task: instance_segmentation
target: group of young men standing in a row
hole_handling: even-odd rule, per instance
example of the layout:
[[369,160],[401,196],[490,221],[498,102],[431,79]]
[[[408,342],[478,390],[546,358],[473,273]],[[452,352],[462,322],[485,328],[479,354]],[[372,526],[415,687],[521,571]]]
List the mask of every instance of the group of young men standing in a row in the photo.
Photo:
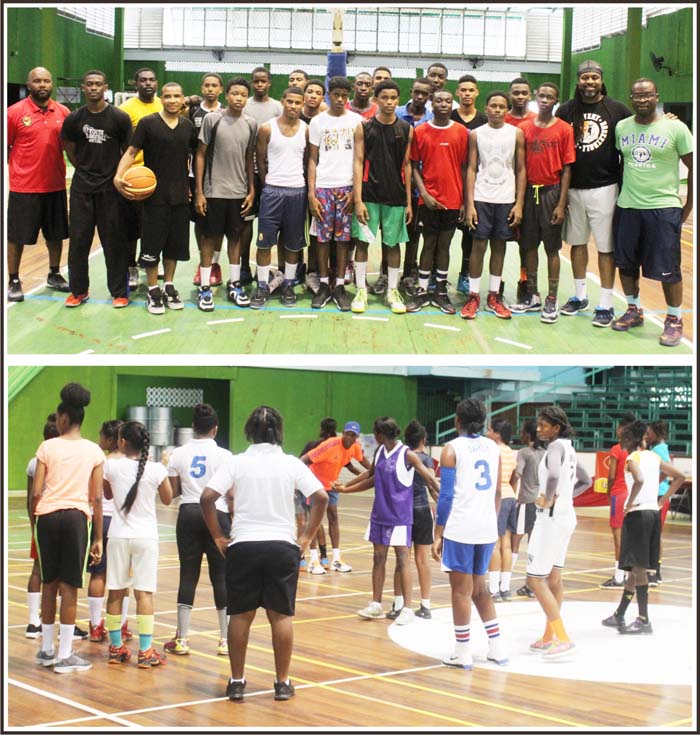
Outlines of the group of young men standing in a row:
[[[485,309],[506,320],[515,312],[540,311],[543,323],[587,309],[586,272],[591,233],[598,251],[601,293],[592,324],[624,332],[644,322],[639,300],[639,274],[661,281],[669,310],[660,344],[675,346],[682,338],[680,248],[681,225],[692,209],[692,137],[684,123],[658,115],[655,82],[642,78],[633,84],[630,97],[634,111],[607,96],[600,64],[587,60],[577,68],[578,82],[573,99],[558,107],[557,84],[543,82],[535,92],[538,113],[527,110],[532,92],[526,78],[513,79],[508,92],[492,91],[485,99],[485,115],[476,111],[477,81],[468,74],[459,79],[455,100],[445,88],[447,69],[439,62],[413,83],[409,102],[399,107],[400,90],[387,68],[358,74],[353,84],[339,75],[324,84],[295,69],[280,102],[269,98],[270,74],[264,67],[254,68],[251,80],[207,74],[202,79],[202,103],[183,117],[184,93],[178,82],[165,83],[157,97],[157,80],[149,68],[135,72],[137,95],[116,108],[106,102],[107,79],[100,70],[86,72],[82,85],[87,104],[71,113],[51,99],[52,79],[47,69],[33,69],[28,80],[29,97],[9,108],[10,179],[8,267],[10,301],[23,299],[18,272],[23,244],[35,242],[42,227],[51,255],[49,286],[70,292],[65,305],[78,306],[88,298],[88,256],[96,227],[105,253],[108,284],[115,308],[128,305],[128,290],[137,287],[136,242],[141,237],[139,264],[147,271],[147,309],[153,314],[184,307],[174,284],[176,262],[189,260],[189,219],[193,219],[201,258],[196,277],[199,309],[214,309],[212,286],[222,284],[219,254],[226,235],[230,269],[226,296],[237,305],[262,309],[276,286],[285,307],[296,304],[295,286],[303,280],[303,249],[310,238],[309,267],[319,278],[306,280],[314,292],[311,307],[320,309],[332,298],[339,310],[361,313],[368,307],[368,291],[381,294],[394,314],[417,311],[431,303],[448,315],[457,311],[448,294],[449,249],[457,226],[462,230],[462,265],[457,289],[467,297],[459,315],[474,320],[481,304],[481,279],[486,248],[491,248]],[[507,308],[502,297],[502,275],[507,240],[518,240],[521,270],[516,303]],[[122,177],[131,166],[143,163],[157,173],[157,189],[144,203],[135,202]],[[61,143],[75,169],[71,186],[69,284],[57,272],[61,241],[68,233]],[[561,239],[571,243],[575,295],[558,308]],[[381,230],[382,274],[372,289],[367,288],[368,248]],[[254,215],[259,215],[256,246],[257,286],[251,297],[245,292]],[[616,265],[628,300],[628,311],[615,320],[612,297]],[[537,285],[539,243],[544,242],[549,285],[542,300]],[[679,158],[688,168],[688,198],[683,207],[679,195]],[[271,274],[271,250],[276,245],[280,279]],[[352,299],[345,288],[354,274],[356,290]],[[407,243],[402,279],[400,243]],[[162,259],[164,286],[157,283]],[[418,259],[418,238],[423,235],[423,248]],[[37,144],[50,155],[37,157]]]

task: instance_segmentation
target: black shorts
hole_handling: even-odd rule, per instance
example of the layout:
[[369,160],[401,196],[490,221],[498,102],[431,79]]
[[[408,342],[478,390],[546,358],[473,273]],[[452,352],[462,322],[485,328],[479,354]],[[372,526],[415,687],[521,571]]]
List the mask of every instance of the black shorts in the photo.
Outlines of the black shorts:
[[294,616],[296,593],[299,573],[300,551],[297,545],[283,541],[252,541],[235,543],[227,548],[226,563],[227,611],[230,616],[255,610],[259,607],[285,615]]
[[615,207],[613,222],[616,266],[622,271],[633,271],[638,274],[640,266],[645,278],[668,283],[676,283],[681,281],[681,248],[682,210],[678,207],[644,210]]
[[457,227],[459,215],[459,210],[443,210],[441,209],[431,210],[424,204],[420,204],[417,210],[417,225],[424,234],[437,234],[441,232],[454,231]]
[[81,510],[70,508],[43,515],[36,516],[35,535],[42,579],[42,583],[51,583],[57,580],[76,588],[82,588],[88,558],[89,544],[89,519]]
[[307,196],[305,187],[281,187],[265,184],[261,197],[258,224],[258,239],[256,244],[258,249],[267,249],[277,245],[280,240],[284,243],[285,249],[296,253],[306,246],[305,227],[308,208]]
[[498,536],[501,537],[505,535],[506,531],[510,531],[512,533],[516,533],[517,529],[517,511],[515,498],[506,498],[501,500],[501,505],[497,520]]
[[432,545],[434,540],[433,531],[433,517],[429,506],[414,508],[413,512],[412,543],[415,545]]
[[203,231],[208,237],[219,237],[225,235],[229,241],[239,238],[243,225],[243,219],[241,215],[241,209],[244,199],[207,198],[207,214],[200,221]]
[[67,190],[46,193],[27,193],[9,192],[7,215],[7,238],[9,242],[21,245],[31,245],[37,242],[40,229],[46,241],[60,241],[68,238]]
[[519,244],[523,250],[537,249],[542,241],[546,252],[551,253],[558,252],[562,246],[562,224],[556,225],[551,225],[551,219],[558,202],[560,194],[560,185],[534,187],[528,184],[526,189],[522,223],[521,222]]
[[[107,562],[107,540],[108,532],[111,522],[111,516],[109,515],[103,516],[103,524],[102,539],[103,549],[102,556],[99,563],[96,564],[92,563],[88,564],[87,571],[91,574],[95,574],[102,575],[106,574]],[[94,525],[91,524],[90,533],[90,545],[95,541]]]
[[628,572],[634,567],[641,567],[647,570],[655,571],[659,560],[661,530],[660,511],[649,509],[628,512],[625,516],[622,527],[618,567]]
[[143,225],[143,215],[144,201],[125,200],[126,205],[125,210],[126,236],[129,242],[137,241],[141,238]]
[[491,203],[479,201],[475,201],[474,204],[477,213],[478,223],[476,228],[472,234],[473,238],[481,240],[503,240],[507,241],[513,239],[513,233],[508,224],[508,216],[515,203]]
[[190,260],[189,245],[189,238],[190,228],[188,204],[174,205],[150,205],[144,204],[143,225],[139,263],[141,267],[151,267],[157,264],[161,257],[178,261],[186,261]]
[[515,533],[519,535],[527,535],[529,539],[535,524],[536,516],[536,506],[534,502],[528,503],[518,503],[516,507],[517,520]]
[[[202,555],[206,553],[210,569],[213,565],[218,566],[219,560],[221,566],[220,573],[224,575],[225,562],[208,529],[199,503],[182,503],[179,508],[176,524],[176,536],[178,555],[180,562],[195,559],[201,561]],[[229,537],[231,526],[231,516],[217,509],[218,522],[225,536]]]

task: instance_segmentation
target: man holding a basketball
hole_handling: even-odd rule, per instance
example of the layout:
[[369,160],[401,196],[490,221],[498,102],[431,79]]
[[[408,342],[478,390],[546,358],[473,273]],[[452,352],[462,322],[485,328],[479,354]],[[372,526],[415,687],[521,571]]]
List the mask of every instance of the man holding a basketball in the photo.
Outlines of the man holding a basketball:
[[125,217],[125,202],[111,184],[120,159],[128,145],[131,134],[131,123],[128,114],[114,107],[103,98],[108,84],[103,71],[91,70],[83,75],[82,90],[87,101],[85,105],[72,112],[64,121],[61,136],[68,158],[75,168],[70,191],[70,216],[69,233],[70,241],[68,257],[70,293],[65,300],[66,307],[77,307],[88,299],[89,279],[89,255],[96,227],[101,242],[106,265],[108,286],[115,308],[128,306],[127,283],[127,258],[126,241],[123,225]]
[[[192,122],[179,114],[184,98],[182,87],[178,83],[170,82],[163,85],[161,92],[162,111],[145,117],[139,122],[131,142],[120,162],[114,180],[114,186],[126,198],[134,201],[136,197],[124,177],[139,151],[143,149],[145,165],[153,171],[158,182],[154,192],[144,204],[143,228],[140,263],[146,271],[148,284],[147,307],[150,314],[163,314],[166,307],[176,310],[183,309],[184,305],[174,287],[173,281],[177,261],[189,261],[189,197],[188,166],[190,154],[195,150],[197,143],[196,130]],[[158,262],[162,256],[164,267],[164,288],[162,292],[158,284]]]

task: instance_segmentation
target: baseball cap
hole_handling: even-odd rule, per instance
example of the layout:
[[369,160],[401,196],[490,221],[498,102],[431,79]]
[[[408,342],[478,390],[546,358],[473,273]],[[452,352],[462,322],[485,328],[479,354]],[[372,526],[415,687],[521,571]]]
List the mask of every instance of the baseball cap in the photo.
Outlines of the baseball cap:
[[603,73],[602,67],[597,61],[591,60],[586,60],[580,64],[577,68],[577,76],[581,76],[583,73],[592,72],[598,72],[602,77]]
[[344,426],[343,432],[349,432],[347,431],[353,432],[359,436],[361,432],[360,424],[355,421],[348,421]]

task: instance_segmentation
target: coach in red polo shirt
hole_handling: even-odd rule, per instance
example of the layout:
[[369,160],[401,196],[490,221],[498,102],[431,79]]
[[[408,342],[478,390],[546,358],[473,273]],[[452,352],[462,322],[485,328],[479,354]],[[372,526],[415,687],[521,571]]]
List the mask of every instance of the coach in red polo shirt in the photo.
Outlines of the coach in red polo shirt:
[[9,153],[9,172],[10,186],[7,217],[8,226],[7,233],[8,244],[7,263],[9,276],[8,301],[22,301],[24,297],[19,278],[19,270],[24,244],[36,244],[41,229],[49,252],[50,271],[47,278],[47,286],[60,291],[69,291],[68,284],[59,272],[62,242],[68,235],[66,188],[66,170],[60,138],[63,122],[69,113],[68,109],[51,98],[53,82],[51,73],[42,66],[29,71],[27,81],[28,97],[7,109],[7,133]]

